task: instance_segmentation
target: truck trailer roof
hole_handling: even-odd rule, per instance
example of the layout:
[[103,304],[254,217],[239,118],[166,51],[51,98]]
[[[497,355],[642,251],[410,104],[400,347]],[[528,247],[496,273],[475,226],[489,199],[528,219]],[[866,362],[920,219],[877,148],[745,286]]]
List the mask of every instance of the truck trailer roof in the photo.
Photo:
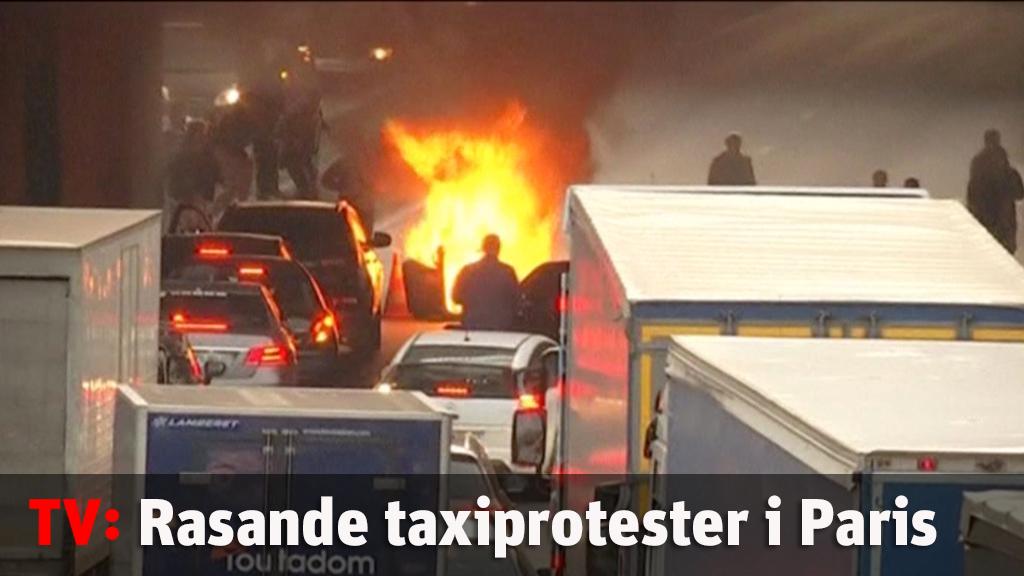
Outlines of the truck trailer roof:
[[[755,428],[796,457],[821,472],[846,474],[867,468],[875,470],[914,471],[925,458],[926,468],[941,472],[1008,472],[1024,470],[1024,430],[1019,408],[1024,405],[1024,387],[1020,386],[1019,375],[1024,372],[1024,348],[1019,344],[924,341],[690,337],[676,337],[669,352],[668,377],[706,391],[738,419]],[[999,470],[987,469],[999,460]]]
[[570,189],[569,225],[583,227],[611,263],[625,300],[631,305],[642,303],[698,302],[843,302],[995,305],[1024,306],[1024,270],[957,201],[890,197],[860,197],[850,194],[812,195],[809,188],[790,195],[770,191],[756,194],[716,193],[711,187],[649,188],[596,186],[578,186]]
[[387,394],[370,390],[339,390],[292,388],[271,388],[162,386],[150,385],[135,387],[121,385],[121,394],[134,405],[163,412],[252,415],[278,415],[285,413],[298,417],[333,416],[359,416],[392,419],[439,420],[449,416],[434,405],[426,396],[413,392],[395,391]]
[[92,244],[159,216],[159,211],[147,210],[4,206],[0,206],[0,248],[30,248],[76,250]]

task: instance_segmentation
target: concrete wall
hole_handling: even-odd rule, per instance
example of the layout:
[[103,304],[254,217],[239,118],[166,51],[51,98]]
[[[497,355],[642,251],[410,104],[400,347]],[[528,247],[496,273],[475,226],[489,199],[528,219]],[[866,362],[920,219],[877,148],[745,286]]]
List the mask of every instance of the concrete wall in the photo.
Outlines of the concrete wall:
[[135,207],[160,207],[160,171],[157,159],[160,129],[160,10],[153,6],[140,7],[124,4],[94,5],[17,5],[7,6],[0,18],[0,62],[3,66],[5,90],[0,91],[0,143],[4,147],[0,159],[0,203],[79,206]]

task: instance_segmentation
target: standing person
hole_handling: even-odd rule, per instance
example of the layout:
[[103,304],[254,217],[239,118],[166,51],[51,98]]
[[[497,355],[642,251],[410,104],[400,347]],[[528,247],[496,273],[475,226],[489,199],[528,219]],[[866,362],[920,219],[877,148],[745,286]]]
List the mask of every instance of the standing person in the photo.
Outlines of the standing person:
[[253,182],[253,163],[246,148],[252,140],[252,130],[247,116],[246,103],[241,101],[232,106],[228,106],[221,111],[213,133],[213,152],[220,170],[223,192],[216,197],[212,211],[215,217],[233,202],[246,200],[249,196]]
[[462,324],[467,330],[510,330],[514,328],[519,292],[519,286],[515,271],[508,265],[499,260],[501,245],[499,237],[494,234],[488,234],[483,241],[482,248],[484,255],[479,261],[466,266],[459,272],[453,287],[453,300],[462,306],[463,311]]
[[888,186],[888,175],[886,171],[881,169],[877,169],[872,175],[872,186],[876,188],[884,188]]
[[725,140],[726,150],[714,158],[710,167],[708,179],[708,185],[739,186],[750,186],[757,185],[751,158],[741,153],[742,139],[738,133],[732,133]]
[[1010,165],[1007,152],[1001,145],[1001,135],[997,130],[991,129],[984,134],[984,148],[971,160],[967,197],[967,207],[979,222],[1012,254],[1016,251],[1017,218],[1015,202],[1024,199],[1024,190],[1019,173]]
[[169,194],[175,205],[175,210],[182,205],[193,207],[208,218],[210,208],[216,193],[216,187],[220,179],[220,172],[210,144],[208,128],[204,121],[192,121],[187,124],[182,144],[172,159],[167,169],[167,175]]

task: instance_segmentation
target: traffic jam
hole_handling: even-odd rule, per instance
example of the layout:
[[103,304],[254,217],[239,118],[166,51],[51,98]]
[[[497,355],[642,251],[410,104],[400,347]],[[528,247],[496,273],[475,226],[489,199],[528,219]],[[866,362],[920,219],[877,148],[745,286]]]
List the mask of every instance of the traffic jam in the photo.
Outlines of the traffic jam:
[[179,575],[640,576],[711,574],[1006,576],[1024,574],[1024,261],[1017,249],[1024,194],[1019,98],[1024,10],[995,4],[467,3],[367,3],[18,6],[0,17],[0,45],[23,54],[8,107],[20,119],[0,132],[12,146],[11,183],[0,197],[0,477],[0,510],[11,527],[0,532],[0,574],[87,576]]

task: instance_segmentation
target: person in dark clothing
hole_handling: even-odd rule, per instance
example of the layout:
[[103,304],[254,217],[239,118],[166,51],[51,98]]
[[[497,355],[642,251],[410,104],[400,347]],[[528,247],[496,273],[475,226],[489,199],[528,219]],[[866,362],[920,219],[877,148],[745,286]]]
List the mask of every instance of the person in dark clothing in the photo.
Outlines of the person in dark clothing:
[[888,174],[885,170],[879,169],[874,171],[872,175],[872,186],[876,188],[884,188],[888,186],[888,181],[889,179]]
[[974,216],[1010,253],[1015,253],[1016,247],[1017,223],[1015,202],[1024,199],[1024,190],[1019,173],[1010,165],[1007,152],[1001,145],[1001,136],[997,130],[987,130],[984,136],[984,148],[972,159],[967,194],[967,207]]
[[519,286],[515,271],[507,264],[500,262],[499,255],[501,246],[499,237],[491,233],[483,239],[484,256],[477,262],[467,265],[459,272],[453,287],[453,300],[463,308],[462,325],[469,330],[510,330],[514,328]]
[[216,187],[220,179],[220,174],[217,162],[213,153],[207,126],[204,122],[194,121],[188,124],[181,146],[170,162],[167,171],[169,194],[174,201],[195,206],[203,210],[213,201],[216,193]]
[[742,139],[738,134],[732,133],[725,140],[726,150],[714,158],[710,167],[708,181],[708,185],[741,186],[751,186],[756,185],[756,181],[751,158],[741,153]]
[[279,170],[280,162],[277,135],[278,126],[284,109],[284,100],[281,85],[277,82],[264,80],[255,84],[243,97],[253,149],[253,159],[256,166],[256,187],[259,198],[264,199],[280,197],[279,182]]

